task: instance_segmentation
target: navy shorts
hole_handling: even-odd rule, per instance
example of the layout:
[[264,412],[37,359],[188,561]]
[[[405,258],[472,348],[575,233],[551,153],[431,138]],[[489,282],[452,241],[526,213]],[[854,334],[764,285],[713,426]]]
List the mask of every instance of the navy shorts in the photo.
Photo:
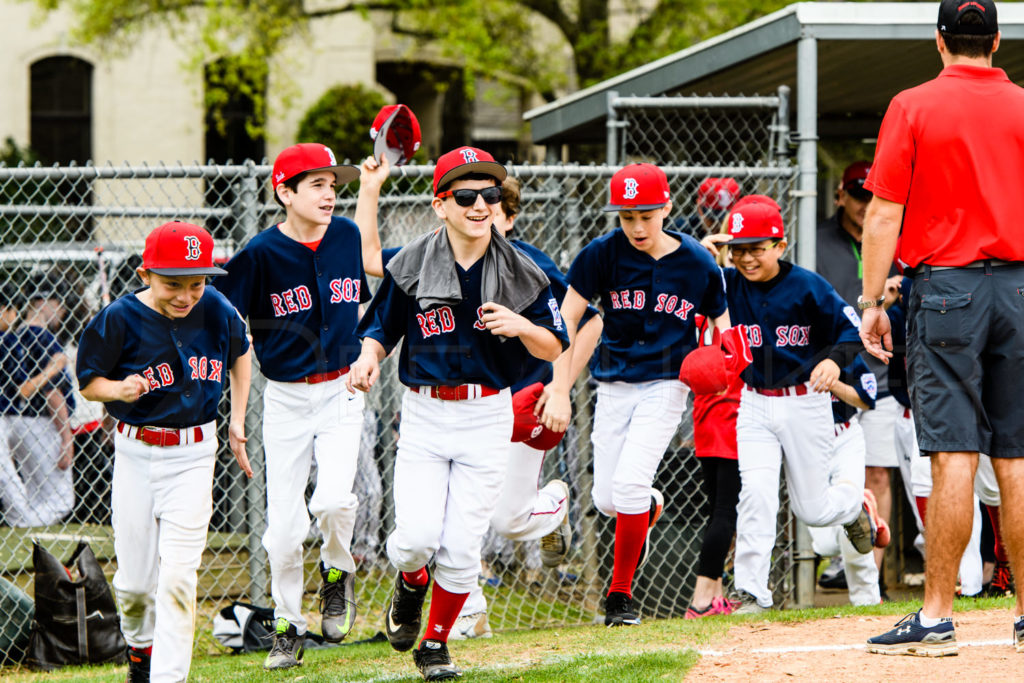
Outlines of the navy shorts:
[[908,311],[907,372],[920,450],[927,452],[979,452],[1002,458],[1024,457],[1024,263],[1006,265],[934,270],[924,265],[915,276]]

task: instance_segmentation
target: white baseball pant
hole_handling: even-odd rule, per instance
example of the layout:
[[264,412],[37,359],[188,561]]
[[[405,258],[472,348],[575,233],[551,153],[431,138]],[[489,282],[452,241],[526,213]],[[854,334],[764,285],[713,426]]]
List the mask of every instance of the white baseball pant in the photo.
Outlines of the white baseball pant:
[[[897,416],[895,428],[895,439],[899,468],[905,492],[912,508],[918,532],[918,537],[923,545],[923,539],[922,535],[924,526],[915,502],[915,496],[913,484],[913,463],[921,459],[912,412],[907,408],[901,406],[902,412]],[[922,547],[915,538],[915,545],[920,551]]]
[[896,430],[897,420],[902,418],[904,409],[892,395],[877,400],[874,409],[861,412],[860,422],[864,433],[866,451],[865,462],[866,466],[891,468],[899,466],[898,448],[896,437]]
[[495,509],[507,466],[514,420],[510,391],[505,389],[495,395],[462,401],[443,401],[411,391],[404,392],[399,440],[395,463],[393,491],[395,511],[395,528],[388,538],[386,546],[389,561],[400,571],[410,572],[420,569],[436,554],[434,579],[444,589],[453,593],[470,593],[478,581],[481,543]]
[[682,382],[672,379],[638,383],[614,382],[598,382],[594,422],[591,439],[594,456],[594,479],[592,497],[596,508],[605,515],[614,516],[618,513],[637,514],[649,512],[651,504],[651,487],[658,467],[681,421],[689,389]]
[[[546,453],[521,442],[511,442],[506,473],[497,505],[491,520],[491,528],[503,537],[517,541],[529,541],[539,539],[555,530],[569,512],[563,489],[559,485],[550,485],[537,489]],[[486,599],[477,580],[459,615],[466,615],[486,611]]]
[[[878,571],[873,552],[862,554],[855,551],[840,524],[827,527],[808,527],[814,551],[821,556],[828,557],[842,554],[851,605],[877,605],[881,602],[878,580]],[[835,426],[836,434],[833,453],[830,462],[830,482],[851,481],[863,487],[864,479],[864,433],[855,415],[847,427],[841,424]]]
[[28,527],[39,526],[43,524],[33,505],[24,481],[19,473],[13,458],[9,442],[10,423],[13,419],[9,416],[0,416],[0,500],[3,504],[5,523],[12,527]]
[[863,477],[860,486],[854,481],[829,480],[830,464],[835,439],[830,394],[810,391],[804,395],[764,396],[747,388],[742,392],[737,421],[738,460],[741,488],[737,511],[737,534],[735,548],[735,587],[755,597],[762,607],[769,608],[773,602],[769,587],[770,561],[776,537],[780,464],[784,468],[792,512],[809,526],[826,526],[849,523],[857,517],[863,503]]
[[8,478],[9,472],[4,472],[4,482],[2,488],[5,503],[10,499],[11,505],[7,507],[8,523],[14,526],[32,526],[57,524],[70,513],[74,506],[73,474],[70,467],[62,470],[56,466],[61,457],[61,439],[57,428],[48,416],[27,416],[13,415],[6,417],[6,443],[10,460],[13,464],[15,477]]
[[[303,635],[306,631],[306,621],[302,614],[301,603],[304,590],[303,547],[310,525],[309,512],[314,516],[323,538],[319,556],[325,566],[353,572],[356,566],[350,551],[358,503],[353,487],[358,458],[364,400],[362,392],[348,393],[343,377],[317,384],[268,381],[264,396],[263,436],[266,465],[267,499],[267,527],[262,539],[271,567],[271,589],[276,618],[286,618]],[[305,491],[314,456],[317,464],[316,484],[307,509]]]
[[202,426],[204,439],[196,444],[166,447],[152,446],[115,432],[115,454],[112,487],[112,525],[118,566],[112,582],[120,614],[122,632],[128,645],[140,648],[152,646],[151,681],[155,683],[186,681],[190,669],[195,621],[197,572],[207,540],[207,532],[212,512],[212,485],[217,446],[216,425],[212,422]]

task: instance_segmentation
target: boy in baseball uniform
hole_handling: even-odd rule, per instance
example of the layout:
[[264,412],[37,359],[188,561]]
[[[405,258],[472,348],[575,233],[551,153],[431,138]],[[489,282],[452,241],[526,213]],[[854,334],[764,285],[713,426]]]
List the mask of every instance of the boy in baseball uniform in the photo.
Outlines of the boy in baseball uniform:
[[432,208],[444,225],[415,239],[388,263],[384,279],[358,328],[363,350],[350,372],[349,386],[367,391],[380,376],[379,362],[400,342],[399,380],[411,389],[403,396],[401,425],[394,474],[395,529],[386,542],[389,560],[399,571],[386,620],[387,637],[396,651],[410,650],[420,635],[422,605],[432,577],[426,563],[435,555],[434,583],[426,632],[413,658],[425,680],[447,680],[460,675],[447,650],[447,637],[479,575],[481,542],[499,497],[508,462],[513,430],[512,385],[521,378],[530,356],[553,362],[569,344],[546,274],[529,258],[509,244],[493,226],[507,170],[483,150],[464,146],[441,156],[435,167]]
[[[267,493],[267,527],[262,540],[268,555],[276,620],[275,641],[263,664],[265,669],[283,669],[301,665],[307,624],[301,608],[304,589],[303,545],[313,513],[322,536],[319,571],[322,579],[320,602],[322,635],[329,642],[341,642],[355,621],[354,578],[356,567],[350,548],[359,501],[353,491],[363,419],[363,395],[346,391],[344,377],[360,351],[355,331],[360,303],[369,299],[358,229],[352,220],[334,215],[337,186],[354,180],[360,173],[355,166],[338,165],[329,147],[305,142],[283,150],[274,162],[272,178],[275,199],[285,210],[287,218],[256,235],[226,264],[227,275],[214,283],[248,321],[260,369],[268,381],[264,397],[263,429]],[[305,492],[314,457],[317,465],[315,487],[307,508]]]
[[[592,241],[577,256],[568,273],[569,286],[561,310],[572,338],[591,298],[600,297],[604,323],[601,346],[590,367],[598,386],[592,441],[594,453],[593,503],[601,513],[616,518],[614,566],[605,606],[605,625],[612,626],[640,624],[640,616],[631,596],[635,572],[646,560],[651,528],[660,516],[664,502],[661,492],[652,488],[655,473],[685,411],[688,388],[677,379],[682,360],[698,344],[694,318],[697,312],[709,317],[718,329],[730,326],[722,274],[714,260],[692,237],[662,229],[672,207],[667,177],[659,167],[639,162],[617,170],[610,181],[610,200],[604,211],[617,212],[621,226]],[[567,401],[568,384],[560,386],[560,401]]]
[[116,423],[112,502],[114,542],[118,568],[112,581],[128,651],[130,683],[186,681],[190,668],[195,617],[197,575],[211,519],[213,474],[217,451],[216,418],[224,381],[230,375],[229,446],[240,467],[252,477],[245,449],[244,419],[250,382],[251,361],[244,323],[222,294],[206,285],[206,277],[225,272],[212,264],[213,240],[202,227],[176,221],[162,225],[147,236],[142,265],[137,271],[145,287],[126,295],[105,308],[85,327],[80,343],[75,370],[85,399],[103,402]]
[[853,547],[862,554],[889,541],[880,533],[872,494],[863,488],[863,481],[829,480],[829,463],[835,438],[829,390],[861,349],[858,334],[859,317],[823,277],[781,259],[787,245],[780,211],[764,201],[735,207],[728,218],[728,233],[706,237],[702,242],[712,250],[727,242],[734,267],[725,270],[730,315],[734,323],[747,326],[753,362],[741,374],[745,384],[737,418],[737,442],[741,489],[737,512],[735,584],[742,604],[736,613],[753,613],[769,609],[773,602],[769,581],[770,560],[775,541],[780,466],[784,466],[794,514],[810,526],[843,525]]

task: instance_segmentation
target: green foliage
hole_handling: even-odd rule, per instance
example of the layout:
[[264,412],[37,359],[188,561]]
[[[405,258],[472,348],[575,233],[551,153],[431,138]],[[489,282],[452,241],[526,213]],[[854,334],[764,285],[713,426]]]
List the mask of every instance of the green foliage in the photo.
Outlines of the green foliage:
[[373,152],[373,142],[369,136],[369,128],[375,117],[386,102],[380,93],[361,84],[335,86],[327,90],[307,111],[300,122],[296,140],[300,142],[315,142],[327,145],[333,150],[338,160],[347,159],[356,164]]

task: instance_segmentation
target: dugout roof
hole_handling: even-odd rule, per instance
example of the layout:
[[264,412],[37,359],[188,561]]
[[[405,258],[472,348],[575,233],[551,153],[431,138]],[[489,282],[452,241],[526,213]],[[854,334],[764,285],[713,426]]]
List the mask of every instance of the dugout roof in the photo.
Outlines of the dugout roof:
[[[822,138],[874,138],[889,101],[898,92],[935,76],[942,68],[933,40],[939,2],[923,3],[867,3],[817,2],[797,3],[711,39],[527,112],[523,117],[530,122],[534,144],[554,144],[604,141],[608,91],[617,91],[619,96],[686,95],[773,95],[781,84],[792,88],[791,113],[795,116],[800,95],[797,89],[797,43],[802,38],[817,39],[817,90],[818,136]],[[1002,41],[993,64],[1004,69],[1013,81],[1024,84],[1024,80],[1024,2],[1001,2],[997,4]]]

